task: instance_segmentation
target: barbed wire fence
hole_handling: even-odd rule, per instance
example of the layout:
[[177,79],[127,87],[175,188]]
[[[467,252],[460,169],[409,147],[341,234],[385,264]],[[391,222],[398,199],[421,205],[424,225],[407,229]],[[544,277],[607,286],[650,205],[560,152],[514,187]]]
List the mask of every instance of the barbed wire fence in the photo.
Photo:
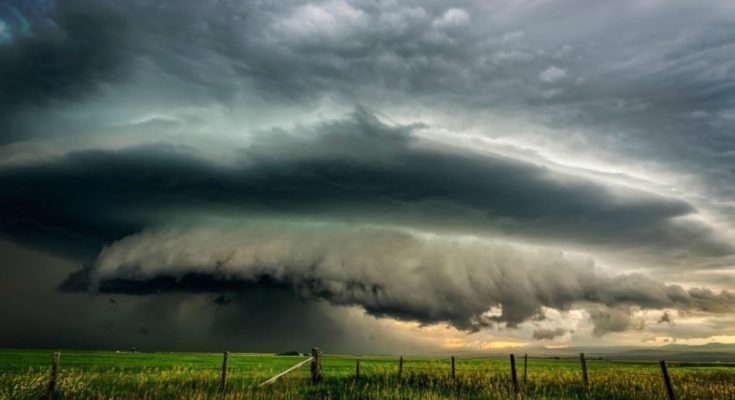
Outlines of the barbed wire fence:
[[[549,356],[524,354],[517,358],[515,354],[502,355],[498,354],[469,354],[439,358],[423,358],[406,359],[402,356],[394,357],[377,357],[365,358],[361,356],[325,355],[317,348],[313,348],[310,356],[257,385],[260,387],[270,385],[294,371],[310,364],[310,381],[317,384],[330,372],[323,369],[322,359],[354,360],[355,364],[354,376],[341,376],[341,378],[358,380],[365,377],[378,375],[392,376],[399,381],[420,374],[442,375],[457,383],[459,374],[482,374],[491,379],[502,379],[516,395],[522,394],[534,373],[579,373],[579,383],[587,393],[596,380],[601,381],[604,375],[609,379],[611,372],[628,376],[643,377],[650,380],[661,379],[663,392],[668,400],[676,400],[676,385],[694,384],[699,385],[731,385],[735,380],[735,372],[724,372],[718,369],[716,374],[711,373],[691,372],[691,363],[658,361],[658,366],[653,362],[649,371],[633,371],[627,367],[641,368],[642,361],[633,362],[610,360],[600,357],[588,359],[583,352],[576,356]],[[55,398],[56,384],[60,370],[59,366],[60,352],[53,352],[50,372],[46,395],[49,400]],[[227,386],[230,352],[223,352],[219,391],[226,392]],[[695,367],[707,367],[722,366],[722,363],[696,363]],[[579,369],[572,368],[567,361],[579,360]],[[567,363],[551,367],[549,363],[556,361],[566,361]],[[532,365],[543,360],[543,365]],[[505,360],[509,361],[506,366],[501,365]],[[670,374],[669,368],[675,373]]]

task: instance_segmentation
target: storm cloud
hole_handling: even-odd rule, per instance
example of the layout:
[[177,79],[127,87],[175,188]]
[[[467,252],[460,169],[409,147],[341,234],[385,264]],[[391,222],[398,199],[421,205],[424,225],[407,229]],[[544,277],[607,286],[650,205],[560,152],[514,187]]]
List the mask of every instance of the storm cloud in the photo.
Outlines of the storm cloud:
[[42,2],[22,4],[16,9],[9,1],[0,6],[0,15],[10,17],[2,20],[9,38],[0,42],[0,126],[3,132],[0,136],[0,142],[16,141],[22,139],[22,134],[12,121],[12,115],[26,107],[43,107],[54,101],[66,101],[79,99],[96,90],[100,83],[121,79],[130,61],[125,42],[125,32],[127,21],[111,7],[102,2],[82,4],[75,1],[60,2],[56,7],[42,7]]
[[557,328],[555,329],[540,329],[534,330],[532,338],[536,340],[552,340],[556,338],[564,335],[568,333],[568,331],[562,328]]
[[[193,209],[197,214],[232,212],[244,215],[284,214],[328,219],[343,218],[465,233],[501,233],[509,237],[532,237],[540,241],[579,242],[593,245],[637,247],[641,244],[660,251],[675,250],[677,259],[692,254],[731,255],[733,248],[703,223],[685,218],[696,210],[683,201],[613,184],[606,184],[554,171],[546,167],[489,152],[479,152],[438,144],[412,135],[420,126],[386,125],[368,111],[358,110],[349,117],[303,128],[304,132],[272,132],[250,146],[237,150],[231,161],[213,162],[190,147],[161,144],[137,146],[114,151],[95,150],[75,152],[44,162],[5,167],[0,173],[2,188],[0,220],[6,231],[38,242],[70,241],[94,250],[106,243],[171,218],[186,218]],[[165,212],[154,215],[153,210]]]
[[[101,299],[111,292],[119,306],[131,299],[152,306],[129,310],[125,330],[154,341],[176,318],[162,318],[181,304],[201,303],[228,317],[201,322],[231,332],[248,331],[236,315],[259,311],[263,334],[286,319],[267,324],[267,316],[298,310],[325,321],[338,314],[365,312],[349,321],[417,321],[423,326],[444,322],[466,332],[512,328],[525,340],[598,340],[628,331],[664,331],[673,328],[671,313],[678,311],[677,331],[695,337],[686,318],[710,318],[695,335],[714,334],[733,311],[735,140],[734,6],[726,1],[517,1],[407,2],[348,0],[256,2],[201,1],[13,0],[0,3],[0,238],[44,253],[75,262],[77,272],[38,276],[44,288],[61,287],[53,296]],[[568,327],[563,320],[581,310],[590,326]],[[340,336],[331,327],[313,337]],[[67,325],[66,342],[80,333]],[[97,300],[90,300],[89,313],[97,316]],[[31,282],[18,265],[17,280]],[[264,305],[256,311],[247,302]]]
[[[335,305],[360,306],[370,314],[417,321],[426,324],[448,322],[462,330],[475,330],[501,322],[514,326],[542,313],[542,307],[565,310],[591,302],[597,332],[621,330],[629,325],[620,312],[625,307],[648,309],[677,308],[683,310],[730,313],[735,305],[735,295],[725,291],[718,293],[700,289],[684,289],[677,285],[664,285],[642,275],[631,274],[610,276],[589,260],[549,250],[524,248],[469,238],[450,239],[382,228],[360,227],[314,223],[298,225],[242,222],[235,228],[214,229],[197,227],[148,231],[127,237],[104,248],[94,266],[83,272],[83,276],[72,275],[69,287],[107,293],[154,293],[170,291],[212,291],[245,289],[263,283],[284,287],[309,298],[322,298]],[[500,307],[500,315],[488,315],[491,309]]]

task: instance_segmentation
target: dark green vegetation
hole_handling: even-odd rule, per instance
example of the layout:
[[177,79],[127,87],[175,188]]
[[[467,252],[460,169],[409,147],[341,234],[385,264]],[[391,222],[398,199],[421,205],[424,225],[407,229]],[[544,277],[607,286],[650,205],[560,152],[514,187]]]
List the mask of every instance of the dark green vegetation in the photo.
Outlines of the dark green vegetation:
[[[222,355],[197,353],[134,353],[62,351],[56,397],[75,399],[103,398],[108,399],[220,399],[297,399],[302,398],[325,399],[351,398],[370,399],[510,399],[514,398],[507,358],[498,356],[489,358],[456,358],[456,380],[452,380],[449,358],[405,358],[402,379],[398,377],[398,357],[361,357],[361,377],[355,380],[355,356],[324,355],[323,360],[324,381],[315,385],[310,382],[309,365],[288,375],[270,386],[261,389],[257,385],[306,357],[257,354],[230,354],[227,390],[224,396],[219,392]],[[519,390],[526,398],[543,399],[573,398],[624,399],[665,399],[666,395],[658,362],[617,362],[588,360],[589,378],[588,397],[586,397],[579,360],[529,359],[527,383],[523,384],[523,358],[517,359]],[[43,399],[48,381],[51,351],[33,350],[0,350],[0,399]],[[735,368],[729,364],[683,364],[671,363],[669,369],[677,399],[735,399]]]

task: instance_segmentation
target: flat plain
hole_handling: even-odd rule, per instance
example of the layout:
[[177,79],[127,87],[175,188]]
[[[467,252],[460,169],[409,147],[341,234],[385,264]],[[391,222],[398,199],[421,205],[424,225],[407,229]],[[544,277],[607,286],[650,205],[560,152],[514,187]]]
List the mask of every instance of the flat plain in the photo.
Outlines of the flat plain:
[[[519,354],[516,360],[518,383],[517,394],[513,388],[508,357],[500,355],[456,356],[455,375],[452,379],[450,357],[404,357],[403,372],[399,378],[399,356],[362,356],[325,354],[322,359],[323,381],[311,384],[309,364],[268,385],[260,388],[262,382],[308,357],[302,356],[280,356],[271,354],[229,353],[227,385],[224,394],[220,389],[223,354],[219,353],[157,353],[61,350],[55,398],[66,399],[389,399],[667,399],[659,362],[620,362],[591,359],[587,360],[589,383],[584,385],[579,359],[553,359],[529,357],[525,375],[523,356]],[[46,398],[53,350],[9,350],[0,350],[0,399],[33,399]],[[668,363],[673,388],[677,399],[735,399],[735,365],[724,363],[690,363]],[[356,377],[356,361],[360,358],[360,377]]]

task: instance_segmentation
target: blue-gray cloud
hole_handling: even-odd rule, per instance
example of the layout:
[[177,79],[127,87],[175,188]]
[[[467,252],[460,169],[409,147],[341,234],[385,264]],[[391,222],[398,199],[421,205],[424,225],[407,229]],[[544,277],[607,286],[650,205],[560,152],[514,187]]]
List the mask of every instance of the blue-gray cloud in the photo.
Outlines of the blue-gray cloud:
[[163,211],[171,210],[168,218],[229,211],[243,215],[289,215],[331,220],[347,219],[458,233],[495,234],[550,243],[578,243],[615,248],[641,246],[660,252],[676,251],[676,257],[728,255],[733,249],[705,224],[681,218],[694,212],[693,207],[682,201],[624,187],[603,184],[553,171],[545,167],[490,153],[475,153],[434,143],[412,136],[413,126],[387,126],[370,113],[362,109],[349,117],[307,128],[312,134],[276,132],[238,152],[239,156],[231,163],[218,163],[201,156],[191,148],[160,144],[111,151],[101,150],[79,151],[48,161],[6,167],[0,174],[2,211],[0,220],[9,234],[53,245],[56,239],[68,247],[72,241],[91,249],[165,220]]
[[[447,322],[460,329],[476,330],[499,323],[515,326],[534,317],[543,317],[543,307],[558,309],[588,308],[598,334],[628,329],[631,309],[660,309],[665,308],[721,314],[735,310],[735,295],[727,291],[715,292],[702,288],[685,289],[677,285],[666,285],[640,274],[608,275],[590,260],[544,249],[527,248],[479,239],[427,236],[390,228],[318,223],[277,223],[253,220],[244,222],[148,230],[105,246],[94,264],[69,276],[62,289],[110,293],[155,294],[175,291],[196,292],[244,291],[254,287],[286,288],[308,299],[323,299],[335,305],[359,306],[372,315],[416,321],[427,324]],[[502,312],[498,315],[487,314],[498,307]]]
[[[344,1],[222,2],[179,1],[175,5],[154,1],[11,1],[0,4],[0,153],[11,157],[0,170],[0,231],[4,237],[89,261],[105,245],[150,229],[219,214],[242,220],[257,217],[388,225],[428,232],[488,236],[567,249],[633,255],[649,270],[687,272],[704,263],[726,268],[733,256],[730,234],[733,223],[735,97],[732,24],[735,8],[726,1],[619,2],[595,3],[585,1],[403,2]],[[604,181],[604,173],[580,175],[551,163],[537,164],[482,149],[448,145],[468,126],[473,133],[524,145],[573,165],[579,156],[619,171],[638,171],[647,176],[631,188]],[[588,309],[598,334],[631,328],[630,307],[654,308],[676,304],[637,298],[626,305],[630,275],[623,275],[595,301],[605,307]],[[448,319],[465,328],[480,309],[435,318],[421,309],[388,308],[386,314],[430,321]],[[678,306],[711,313],[719,297],[692,288]],[[226,142],[228,158],[214,156],[193,133],[209,135],[219,145]],[[280,119],[294,109],[310,113],[309,123],[294,127]],[[140,291],[168,288],[171,277],[163,276],[133,285]],[[383,122],[360,105],[405,122],[432,116],[431,125]],[[360,111],[339,120],[322,100]],[[442,143],[429,141],[423,130],[449,128]],[[696,280],[727,286],[731,282],[699,270]],[[489,123],[500,119],[533,127],[525,131]],[[507,321],[521,321],[539,307],[537,303],[518,314]],[[250,135],[261,127],[283,126]],[[89,268],[76,275],[83,282]],[[267,123],[251,122],[262,114]]]

